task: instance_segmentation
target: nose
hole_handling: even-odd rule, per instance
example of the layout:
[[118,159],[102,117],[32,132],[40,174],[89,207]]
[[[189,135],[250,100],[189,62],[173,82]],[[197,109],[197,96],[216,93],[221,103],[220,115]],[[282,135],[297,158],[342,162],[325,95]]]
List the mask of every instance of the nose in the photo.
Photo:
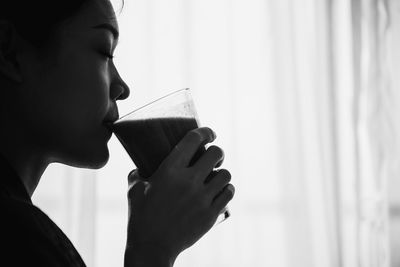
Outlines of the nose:
[[127,98],[130,94],[130,90],[128,86],[122,79],[118,79],[116,82],[111,85],[110,96],[111,99],[115,101],[118,100],[123,100]]

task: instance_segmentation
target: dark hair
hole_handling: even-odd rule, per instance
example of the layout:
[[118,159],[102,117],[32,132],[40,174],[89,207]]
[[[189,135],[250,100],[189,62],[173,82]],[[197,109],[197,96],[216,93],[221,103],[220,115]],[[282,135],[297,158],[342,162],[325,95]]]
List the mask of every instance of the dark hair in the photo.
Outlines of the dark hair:
[[[0,21],[5,20],[11,22],[22,37],[38,49],[44,49],[49,42],[58,26],[79,11],[84,2],[89,1],[90,0],[2,0],[0,6]],[[120,13],[124,5],[124,0],[118,12]]]
[[4,0],[0,5],[0,20],[6,20],[13,24],[19,34],[34,46],[39,49],[44,47],[51,38],[53,33],[60,24],[68,18],[73,16],[79,9],[86,0]]

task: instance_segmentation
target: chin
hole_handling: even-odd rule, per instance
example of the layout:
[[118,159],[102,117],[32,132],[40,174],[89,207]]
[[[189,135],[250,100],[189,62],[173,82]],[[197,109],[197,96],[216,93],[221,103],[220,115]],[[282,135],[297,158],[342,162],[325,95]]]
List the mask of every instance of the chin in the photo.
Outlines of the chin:
[[110,130],[104,128],[103,131],[96,131],[96,133],[75,135],[73,138],[68,138],[68,139],[61,148],[57,147],[57,153],[55,157],[58,162],[68,165],[72,167],[80,168],[93,169],[99,169],[103,167],[108,163],[109,159],[109,155],[108,142],[111,136]]
[[[103,167],[108,163],[109,159],[109,151],[107,147],[107,146],[103,147],[96,147],[96,149],[84,151],[85,152],[75,154],[74,156],[69,157],[69,160],[63,162],[63,163],[73,167],[91,169],[99,169]],[[91,151],[88,154],[87,151]]]
[[88,163],[86,168],[93,169],[99,169],[103,167],[108,163],[109,159],[109,152],[107,147],[105,150],[106,151],[101,151],[101,153],[96,154],[92,154],[90,160]]

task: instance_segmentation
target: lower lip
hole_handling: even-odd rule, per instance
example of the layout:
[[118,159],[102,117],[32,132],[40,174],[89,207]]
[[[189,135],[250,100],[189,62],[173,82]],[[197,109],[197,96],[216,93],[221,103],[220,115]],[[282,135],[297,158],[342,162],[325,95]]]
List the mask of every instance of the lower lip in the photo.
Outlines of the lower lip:
[[112,130],[113,122],[104,122],[105,127],[108,128],[111,132]]
[[107,134],[110,138],[113,132],[110,126],[109,125],[108,126],[106,122],[104,126],[104,127],[107,131],[108,134]]

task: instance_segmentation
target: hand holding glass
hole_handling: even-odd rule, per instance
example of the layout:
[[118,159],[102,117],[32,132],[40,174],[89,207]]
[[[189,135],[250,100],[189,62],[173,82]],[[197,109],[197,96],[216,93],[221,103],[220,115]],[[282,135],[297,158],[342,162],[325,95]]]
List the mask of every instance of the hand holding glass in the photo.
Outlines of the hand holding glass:
[[[171,93],[125,115],[115,122],[112,128],[115,134],[135,164],[139,171],[139,175],[144,178],[150,177],[157,169],[162,162],[183,137],[190,131],[199,127],[199,121],[189,89],[185,88]],[[231,215],[226,206],[221,212],[216,223],[222,222]],[[203,146],[197,152],[191,162],[195,162],[205,150]]]

